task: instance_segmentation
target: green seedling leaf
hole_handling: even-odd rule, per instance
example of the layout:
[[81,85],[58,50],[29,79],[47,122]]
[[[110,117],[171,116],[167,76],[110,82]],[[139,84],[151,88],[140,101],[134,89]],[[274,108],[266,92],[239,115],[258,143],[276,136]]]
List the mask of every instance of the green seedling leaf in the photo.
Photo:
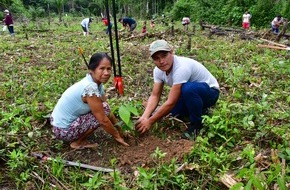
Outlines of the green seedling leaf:
[[278,185],[280,190],[286,190],[287,189],[286,185],[286,181],[285,181],[284,177],[278,177],[277,180]]
[[127,106],[126,108],[123,104],[119,109],[119,115],[124,122],[128,125],[130,120],[131,113],[130,112],[127,108]]
[[140,116],[139,115],[137,108],[129,104],[126,105],[126,106],[128,110],[136,116]]
[[256,178],[252,178],[252,182],[255,187],[260,190],[263,190],[264,189],[260,181]]
[[242,183],[238,183],[234,185],[229,189],[232,190],[238,190],[243,189],[241,188],[245,185]]

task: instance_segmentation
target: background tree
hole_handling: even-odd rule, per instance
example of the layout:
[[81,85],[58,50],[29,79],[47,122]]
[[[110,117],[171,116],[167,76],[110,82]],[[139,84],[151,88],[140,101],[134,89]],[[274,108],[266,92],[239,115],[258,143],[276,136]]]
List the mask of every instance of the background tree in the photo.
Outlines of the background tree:
[[45,10],[41,7],[39,7],[29,6],[29,9],[28,10],[31,16],[32,21],[36,21],[36,18],[41,17],[43,17],[45,12]]
[[[131,0],[118,0],[116,3],[116,13],[118,17],[125,16],[130,16],[139,19],[150,19],[154,15],[160,16],[161,14],[170,15],[174,20],[179,21],[185,16],[189,16],[193,22],[203,20],[212,24],[235,26],[241,27],[242,14],[246,11],[250,11],[252,16],[251,23],[251,27],[270,27],[270,23],[277,14],[282,14],[284,18],[290,18],[290,0],[201,0]],[[55,13],[59,15],[59,21],[62,22],[62,16],[64,12],[70,13],[74,16],[88,16],[105,14],[105,0],[26,0],[0,0],[0,5],[2,9],[10,9],[13,14],[26,15],[30,12],[34,15],[36,14],[35,10],[47,9],[47,3],[49,3],[51,8],[51,13]],[[40,17],[42,14],[38,13]]]
[[67,1],[68,0],[50,0],[46,1],[51,4],[50,5],[55,7],[57,10],[57,11],[59,18],[59,22],[62,22],[62,17],[64,9],[64,6]]

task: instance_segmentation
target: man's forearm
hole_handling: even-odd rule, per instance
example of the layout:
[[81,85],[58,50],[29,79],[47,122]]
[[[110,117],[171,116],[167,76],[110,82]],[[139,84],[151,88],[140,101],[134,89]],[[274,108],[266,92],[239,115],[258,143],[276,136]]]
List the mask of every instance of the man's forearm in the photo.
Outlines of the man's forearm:
[[149,118],[156,108],[158,104],[159,100],[158,98],[153,97],[149,97],[145,110],[142,116],[142,117],[147,118]]
[[172,109],[175,106],[173,105],[172,105],[164,103],[156,112],[156,113],[149,118],[149,120],[152,125],[163,117],[169,114]]

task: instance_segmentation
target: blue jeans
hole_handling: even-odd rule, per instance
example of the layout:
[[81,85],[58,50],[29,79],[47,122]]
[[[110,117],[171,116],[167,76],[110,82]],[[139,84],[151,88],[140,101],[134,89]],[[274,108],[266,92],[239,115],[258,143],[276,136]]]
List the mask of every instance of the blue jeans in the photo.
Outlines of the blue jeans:
[[217,102],[219,95],[219,90],[212,88],[211,89],[207,83],[195,82],[187,82],[182,85],[181,95],[176,105],[175,106],[171,111],[172,116],[177,116],[177,115],[181,116],[190,117],[189,118],[191,125],[197,126],[198,127],[202,125],[202,115],[206,112],[208,108],[212,106]]
[[106,34],[109,34],[109,29],[110,31],[113,25],[111,22],[107,27],[106,30]]
[[279,27],[272,26],[272,32],[276,33],[277,35],[279,32]]
[[14,29],[13,24],[12,26],[8,26],[8,29],[11,35],[14,35]]

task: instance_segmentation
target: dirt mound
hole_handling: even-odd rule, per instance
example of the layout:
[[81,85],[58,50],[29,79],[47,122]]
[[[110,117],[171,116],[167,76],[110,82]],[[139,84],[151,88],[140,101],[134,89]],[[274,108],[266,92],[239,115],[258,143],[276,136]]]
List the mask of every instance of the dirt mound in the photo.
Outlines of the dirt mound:
[[[193,143],[192,141],[176,138],[173,136],[179,137],[181,132],[174,131],[169,138],[161,138],[157,137],[152,134],[148,134],[138,137],[130,137],[125,140],[131,147],[125,147],[119,144],[112,138],[100,129],[101,130],[97,131],[94,137],[89,139],[100,144],[96,149],[68,150],[70,145],[66,145],[68,151],[64,153],[65,159],[72,161],[77,161],[95,166],[104,167],[112,167],[110,162],[114,157],[117,160],[116,167],[120,170],[125,173],[129,173],[133,172],[134,168],[139,167],[149,167],[154,166],[156,162],[169,163],[174,159],[181,161],[184,156],[190,152]],[[160,160],[153,156],[155,152],[163,153],[166,155]],[[159,151],[156,151],[158,147]]]

